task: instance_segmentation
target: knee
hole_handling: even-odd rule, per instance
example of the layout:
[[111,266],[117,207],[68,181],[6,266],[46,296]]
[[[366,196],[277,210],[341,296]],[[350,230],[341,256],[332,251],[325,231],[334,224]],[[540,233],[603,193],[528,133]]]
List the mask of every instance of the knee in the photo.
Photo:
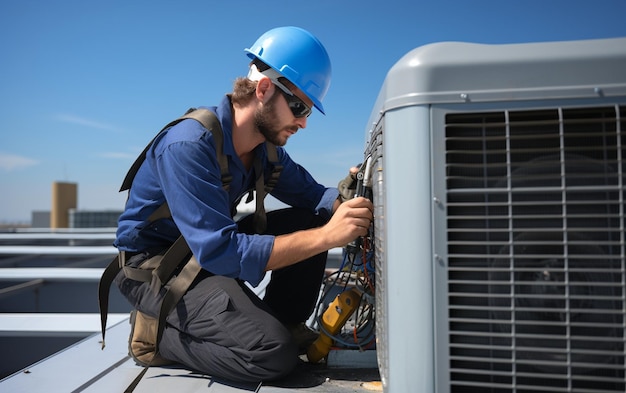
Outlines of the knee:
[[298,363],[298,348],[295,342],[289,336],[280,342],[275,343],[271,348],[266,348],[255,353],[251,361],[258,373],[259,380],[275,380],[286,376],[293,371]]

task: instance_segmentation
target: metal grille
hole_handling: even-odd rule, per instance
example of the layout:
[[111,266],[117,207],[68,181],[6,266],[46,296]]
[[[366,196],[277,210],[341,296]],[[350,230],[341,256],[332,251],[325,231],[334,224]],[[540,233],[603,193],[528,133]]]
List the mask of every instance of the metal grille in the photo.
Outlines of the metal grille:
[[626,304],[624,222],[624,138],[626,106],[559,108],[547,110],[454,114],[446,115],[446,182],[447,196],[449,357],[450,392],[622,392],[626,390],[625,357]]

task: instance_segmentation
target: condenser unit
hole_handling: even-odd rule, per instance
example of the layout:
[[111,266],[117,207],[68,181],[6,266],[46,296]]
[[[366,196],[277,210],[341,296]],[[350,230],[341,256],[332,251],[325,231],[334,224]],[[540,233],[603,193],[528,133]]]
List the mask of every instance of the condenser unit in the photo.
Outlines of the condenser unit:
[[503,45],[440,43],[420,47],[408,53],[390,69],[375,104],[366,134],[365,158],[371,157],[371,186],[375,206],[376,306],[378,363],[385,392],[625,392],[626,383],[626,287],[625,200],[626,144],[626,38],[582,41]]

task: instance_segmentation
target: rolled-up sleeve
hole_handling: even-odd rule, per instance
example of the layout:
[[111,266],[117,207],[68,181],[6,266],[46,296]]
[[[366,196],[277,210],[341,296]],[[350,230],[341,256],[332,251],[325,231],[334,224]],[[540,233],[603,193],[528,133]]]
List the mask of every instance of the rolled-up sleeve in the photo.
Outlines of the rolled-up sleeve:
[[332,216],[334,204],[339,196],[339,190],[336,188],[326,188],[319,203],[316,208],[316,210],[324,219],[328,220]]

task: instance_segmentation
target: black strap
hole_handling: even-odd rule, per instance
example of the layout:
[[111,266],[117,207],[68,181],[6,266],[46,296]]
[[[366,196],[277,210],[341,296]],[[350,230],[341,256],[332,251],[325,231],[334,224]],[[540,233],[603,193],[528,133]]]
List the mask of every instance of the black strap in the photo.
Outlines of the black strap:
[[[191,253],[190,249],[183,236],[180,236],[167,251],[163,257],[158,267],[152,270],[152,274],[150,286],[151,290],[154,295],[157,295],[162,287],[164,285],[170,280],[176,269],[180,266],[181,262],[189,258]],[[181,277],[177,276],[176,281]]]
[[232,178],[229,173],[227,157],[223,153],[223,133],[220,122],[212,111],[203,108],[197,109],[191,108],[186,114],[175,120],[167,124],[148,144],[132,165],[130,169],[127,173],[120,189],[120,192],[129,190],[136,175],[140,167],[145,160],[148,151],[158,136],[171,127],[186,119],[193,119],[199,122],[208,130],[212,132],[214,140],[218,161],[220,166],[223,189],[228,190]]
[[165,326],[165,319],[172,311],[189,288],[201,270],[201,266],[194,256],[192,255],[176,278],[171,284],[165,295],[159,312],[156,344],[158,353],[158,346],[163,334]]
[[142,371],[137,376],[126,389],[125,393],[133,392],[136,387],[152,364],[152,361],[156,358],[159,353],[159,345],[165,328],[167,316],[172,312],[182,297],[187,291],[202,269],[193,255],[187,262],[184,267],[168,289],[162,302],[159,312],[157,326],[157,335],[155,343],[155,354],[150,363],[146,365]]
[[256,233],[264,233],[266,226],[266,216],[264,206],[265,191],[264,184],[264,178],[263,167],[260,159],[255,159],[254,166],[255,170],[256,182],[256,206],[254,220],[254,224]]
[[[132,393],[138,384],[144,376],[149,368],[151,367],[152,361],[151,362],[144,367],[144,368],[124,391],[124,393]],[[156,358],[156,353],[153,358],[153,359]]]
[[270,143],[271,142],[266,142],[266,147],[268,160],[272,165],[272,171],[270,177],[265,184],[265,190],[266,194],[270,194],[273,189],[277,184],[283,167],[284,166],[280,165],[276,146]]
[[269,142],[266,142],[267,159],[272,165],[272,171],[270,177],[266,180],[264,177],[263,164],[259,155],[255,156],[254,166],[256,179],[255,183],[256,199],[256,206],[254,220],[254,225],[256,233],[261,234],[265,232],[267,224],[266,214],[264,206],[264,200],[267,194],[270,194],[273,189],[276,185],[283,167],[279,163],[278,155],[276,146]]
[[108,312],[108,308],[110,288],[115,278],[121,269],[120,262],[120,257],[118,254],[105,269],[99,283],[98,291],[99,293],[99,304],[101,320],[102,344],[102,350],[105,346],[105,335]]

